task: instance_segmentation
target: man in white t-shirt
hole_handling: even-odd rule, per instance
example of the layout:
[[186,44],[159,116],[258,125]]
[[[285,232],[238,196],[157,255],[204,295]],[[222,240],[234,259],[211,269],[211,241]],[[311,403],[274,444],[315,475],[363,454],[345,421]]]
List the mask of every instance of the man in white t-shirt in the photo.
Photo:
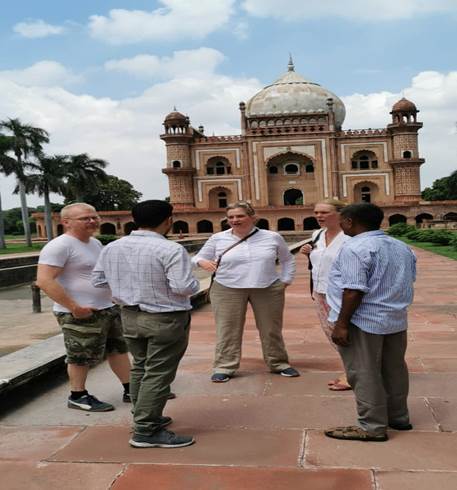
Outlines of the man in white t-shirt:
[[94,207],[84,203],[75,203],[61,209],[61,217],[65,230],[64,234],[50,241],[42,250],[40,254],[36,284],[54,301],[53,311],[62,328],[67,355],[67,370],[69,377],[71,393],[68,402],[68,407],[93,412],[101,412],[114,410],[114,405],[99,400],[86,390],[86,381],[89,368],[102,360],[106,354],[110,366],[124,387],[123,401],[130,402],[129,385],[130,363],[127,353],[128,349],[122,333],[119,308],[112,303],[110,288],[95,288],[91,283],[91,274],[103,247],[101,243],[91,236],[98,230],[99,218]]

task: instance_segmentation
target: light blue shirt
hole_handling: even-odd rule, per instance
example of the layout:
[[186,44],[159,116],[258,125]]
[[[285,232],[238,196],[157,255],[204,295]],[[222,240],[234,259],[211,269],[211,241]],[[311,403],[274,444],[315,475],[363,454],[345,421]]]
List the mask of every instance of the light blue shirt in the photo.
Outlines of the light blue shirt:
[[413,300],[413,285],[416,275],[416,257],[410,248],[402,242],[387,235],[381,230],[360,233],[343,245],[330,271],[327,295],[327,301],[331,309],[328,320],[335,323],[341,309],[343,290],[348,289],[358,290],[364,293],[361,303],[351,318],[351,322],[365,332],[382,335],[395,333],[407,329],[407,309]]
[[101,253],[98,261],[92,272],[92,284],[96,287],[110,287],[114,301],[122,305],[137,305],[144,311],[153,313],[191,310],[190,296],[199,291],[199,281],[193,277],[190,258],[186,250],[179,244],[170,240],[155,232],[144,230],[137,230],[126,236],[107,245]]

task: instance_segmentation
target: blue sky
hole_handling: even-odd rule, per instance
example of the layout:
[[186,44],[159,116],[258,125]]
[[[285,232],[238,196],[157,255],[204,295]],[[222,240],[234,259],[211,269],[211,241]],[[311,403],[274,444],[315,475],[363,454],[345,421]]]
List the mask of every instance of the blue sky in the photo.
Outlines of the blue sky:
[[[207,133],[237,134],[239,130],[238,101],[246,100],[285,72],[289,51],[293,56],[297,72],[331,90],[344,100],[348,112],[344,128],[384,127],[389,121],[390,106],[403,95],[414,101],[420,110],[419,119],[425,123],[420,140],[421,152],[428,162],[422,167],[422,187],[430,185],[434,179],[447,175],[457,168],[457,56],[457,0],[265,0],[169,0],[155,1],[137,0],[64,2],[55,0],[18,0],[3,4],[0,21],[0,119],[19,117],[22,121],[45,128],[51,133],[51,144],[45,149],[48,154],[85,152],[111,162],[108,171],[132,182],[145,198],[163,198],[168,192],[166,180],[160,171],[165,161],[164,146],[158,138],[164,116],[175,106],[190,116],[193,125],[204,124]],[[3,207],[18,206],[17,196],[12,196],[13,180],[0,175]],[[30,195],[29,204],[38,205],[42,199]]]

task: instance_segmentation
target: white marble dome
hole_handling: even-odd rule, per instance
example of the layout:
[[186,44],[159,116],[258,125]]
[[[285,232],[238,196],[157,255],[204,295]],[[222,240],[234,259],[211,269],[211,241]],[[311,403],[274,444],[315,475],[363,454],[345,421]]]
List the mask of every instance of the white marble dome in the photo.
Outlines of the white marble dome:
[[275,116],[290,115],[312,113],[328,113],[328,107],[327,102],[329,98],[333,98],[333,109],[335,113],[335,122],[337,127],[340,128],[344,120],[346,111],[343,102],[333,93],[317,84],[306,79],[295,72],[293,63],[290,60],[288,71],[275,82],[261,90],[248,101],[246,105],[246,116],[249,118],[261,116]]

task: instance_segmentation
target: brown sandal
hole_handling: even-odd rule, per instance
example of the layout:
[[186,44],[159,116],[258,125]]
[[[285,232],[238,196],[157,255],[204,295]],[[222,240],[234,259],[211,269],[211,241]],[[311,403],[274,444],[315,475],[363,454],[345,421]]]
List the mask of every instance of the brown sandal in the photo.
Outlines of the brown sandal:
[[388,440],[387,434],[377,434],[368,432],[357,426],[348,426],[346,427],[337,427],[330,429],[324,431],[325,435],[331,438],[343,440],[356,440],[366,442],[383,442]]
[[338,382],[331,385],[330,385],[328,389],[332,391],[343,391],[352,390],[351,386],[350,385]]

